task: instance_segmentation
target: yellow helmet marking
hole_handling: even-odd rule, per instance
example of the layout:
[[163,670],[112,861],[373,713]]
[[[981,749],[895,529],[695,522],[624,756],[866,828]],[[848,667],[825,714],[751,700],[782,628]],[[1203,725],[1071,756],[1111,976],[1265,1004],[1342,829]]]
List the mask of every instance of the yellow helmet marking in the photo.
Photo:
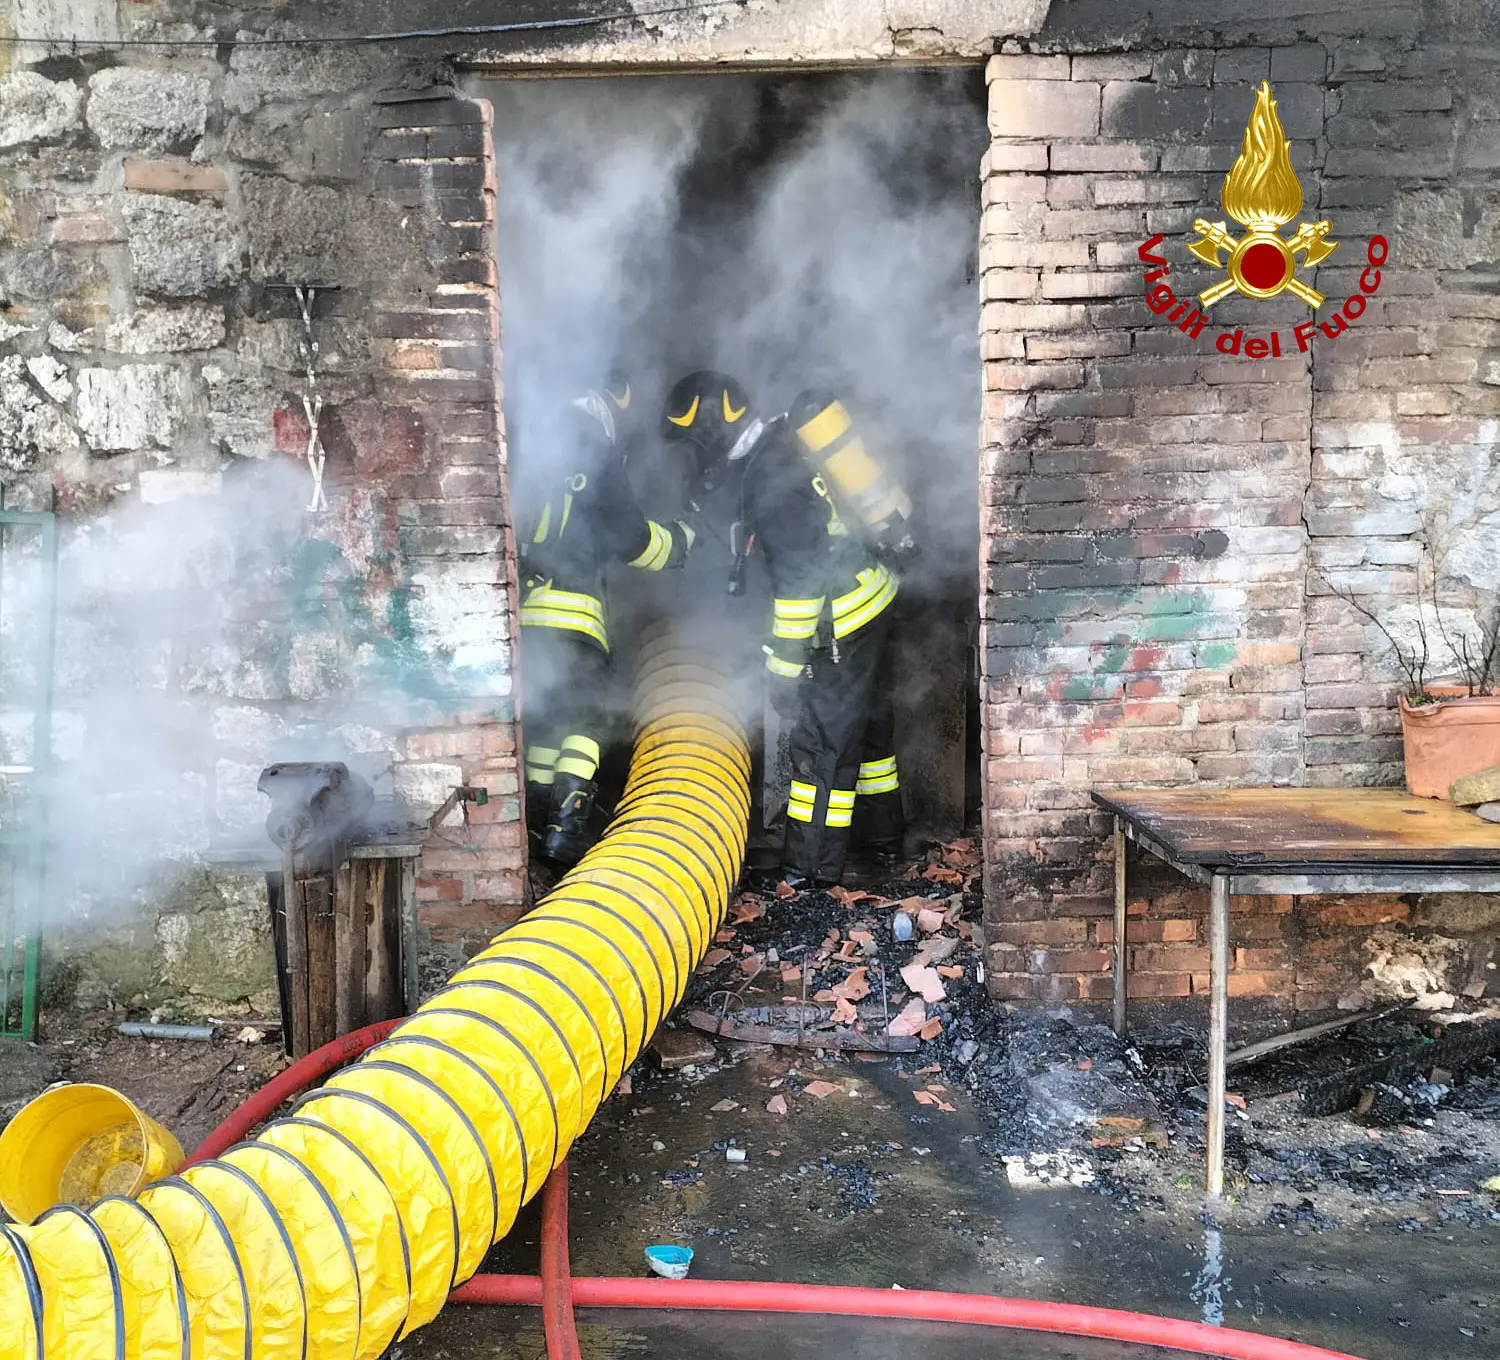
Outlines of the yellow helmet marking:
[[723,415],[726,423],[734,423],[744,415],[747,408],[743,406],[736,411],[732,408],[728,392],[724,390],[722,394]]
[[700,397],[695,395],[691,405],[685,414],[681,416],[668,416],[669,420],[674,424],[684,428],[690,427],[696,418],[700,402]]
[[631,400],[631,389],[628,383],[622,394],[617,394],[612,391],[608,391],[608,395],[619,409],[624,410],[629,408]]

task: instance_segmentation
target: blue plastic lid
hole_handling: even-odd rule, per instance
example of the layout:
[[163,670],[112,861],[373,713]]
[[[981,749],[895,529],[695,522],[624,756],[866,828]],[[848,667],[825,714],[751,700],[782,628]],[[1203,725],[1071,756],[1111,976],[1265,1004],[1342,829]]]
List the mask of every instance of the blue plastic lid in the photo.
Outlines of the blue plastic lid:
[[684,1265],[690,1263],[694,1254],[692,1249],[687,1247],[667,1245],[646,1247],[647,1256],[668,1265]]

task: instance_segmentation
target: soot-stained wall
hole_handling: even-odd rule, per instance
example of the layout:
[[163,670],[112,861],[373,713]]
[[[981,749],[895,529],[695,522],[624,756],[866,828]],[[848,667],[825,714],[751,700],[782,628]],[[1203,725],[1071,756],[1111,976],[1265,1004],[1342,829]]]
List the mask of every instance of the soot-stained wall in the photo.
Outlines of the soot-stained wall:
[[[1401,783],[1397,665],[1358,604],[1410,638],[1424,537],[1446,558],[1441,586],[1449,628],[1462,631],[1495,602],[1500,312],[1500,15],[1488,4],[1329,6],[1250,4],[1209,16],[1201,6],[1061,2],[1034,43],[1010,45],[989,64],[993,143],[985,166],[984,277],[988,921],[994,991],[1013,1000],[1067,1001],[1108,997],[1113,867],[1107,820],[1089,803],[1092,788],[1213,784],[1365,785]],[[1452,991],[1493,986],[1495,902],[1472,902],[1464,913],[1415,898],[1236,902],[1234,992],[1313,1009],[1358,999],[1375,946],[1392,928],[1455,939]],[[1194,219],[1224,220],[1219,195],[1264,80],[1270,81],[1305,198],[1298,220],[1328,219],[1340,248],[1308,277],[1330,300],[1317,314],[1294,297],[1219,302],[1204,326],[1195,294],[1223,276],[1187,254]],[[1146,875],[1131,896],[1129,933],[1134,995],[1178,998],[1206,990],[1205,893]],[[1453,665],[1435,635],[1435,670]]]

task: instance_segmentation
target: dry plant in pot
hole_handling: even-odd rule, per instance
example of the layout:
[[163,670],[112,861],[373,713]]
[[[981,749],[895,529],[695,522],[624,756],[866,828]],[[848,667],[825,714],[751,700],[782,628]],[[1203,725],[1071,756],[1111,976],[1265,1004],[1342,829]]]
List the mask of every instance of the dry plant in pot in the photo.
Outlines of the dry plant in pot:
[[[1403,643],[1372,610],[1350,592],[1328,582],[1330,590],[1378,628],[1395,657],[1406,686],[1398,701],[1402,725],[1406,786],[1416,796],[1447,799],[1453,781],[1500,765],[1500,601],[1491,601],[1462,627],[1445,620],[1438,601],[1438,572],[1425,551],[1418,567],[1418,591],[1412,643]],[[1453,661],[1442,677],[1435,677],[1434,645],[1438,639]]]

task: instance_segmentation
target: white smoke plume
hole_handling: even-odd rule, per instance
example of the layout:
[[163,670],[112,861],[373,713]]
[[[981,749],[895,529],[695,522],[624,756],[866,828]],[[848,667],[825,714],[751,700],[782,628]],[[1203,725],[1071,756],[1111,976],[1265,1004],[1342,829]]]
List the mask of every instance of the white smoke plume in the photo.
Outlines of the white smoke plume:
[[[647,451],[632,460],[646,513],[665,518],[681,509],[678,474],[655,438],[662,402],[674,379],[696,368],[720,368],[742,381],[762,416],[784,410],[805,386],[828,386],[849,404],[873,451],[913,486],[925,529],[922,560],[908,572],[908,595],[972,589],[977,549],[977,455],[979,402],[977,253],[980,161],[987,139],[975,73],[886,73],[847,76],[623,78],[492,83],[480,91],[494,102],[499,184],[499,250],[508,424],[516,500],[523,514],[569,457],[554,420],[566,399],[617,363],[631,376]],[[746,710],[756,712],[764,599],[726,600],[727,550],[710,538],[677,586],[616,572],[612,611],[623,621],[653,606],[704,615],[742,665]],[[523,686],[532,703],[565,679],[524,669]]]

